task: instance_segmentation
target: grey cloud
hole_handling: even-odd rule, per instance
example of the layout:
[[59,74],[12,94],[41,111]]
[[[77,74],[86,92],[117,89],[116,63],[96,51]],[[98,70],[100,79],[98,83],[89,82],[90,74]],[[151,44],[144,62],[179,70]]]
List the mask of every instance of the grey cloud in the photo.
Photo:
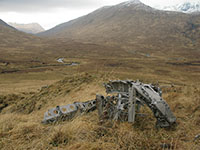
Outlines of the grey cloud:
[[76,9],[83,8],[88,8],[96,6],[101,2],[99,2],[95,0],[0,0],[0,12],[7,12],[11,11],[16,12],[34,12],[38,11],[41,12],[45,12],[54,9],[60,8],[73,9],[78,8]]

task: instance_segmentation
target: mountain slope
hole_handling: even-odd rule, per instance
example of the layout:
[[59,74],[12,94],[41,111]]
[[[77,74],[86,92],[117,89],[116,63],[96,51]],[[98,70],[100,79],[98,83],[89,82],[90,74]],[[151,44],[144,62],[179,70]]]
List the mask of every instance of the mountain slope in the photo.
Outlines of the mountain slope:
[[8,24],[10,25],[21,31],[28,33],[34,34],[45,31],[43,27],[37,23],[24,24],[10,23]]
[[11,46],[11,47],[15,45],[22,45],[20,44],[25,43],[29,41],[37,39],[36,37],[29,35],[25,33],[19,31],[13,27],[12,27],[6,23],[4,21],[0,20],[0,44],[3,44],[5,46]]
[[[20,64],[18,62],[23,65],[23,61],[27,61],[35,57],[43,57],[42,54],[46,55],[43,53],[44,45],[48,45],[47,44],[45,41],[38,37],[19,31],[5,23],[6,22],[1,21],[0,26],[0,62],[12,61],[16,63],[5,67],[4,68],[6,69],[15,67],[12,65],[16,65]],[[0,66],[0,71],[1,73],[2,66]]]
[[7,24],[7,23],[0,19],[0,25],[3,26],[14,29],[13,27]]
[[119,4],[114,6],[106,7],[101,8],[85,16],[79,18],[57,26],[43,33],[39,34],[39,36],[46,36],[54,38],[69,38],[82,41],[98,43],[102,43],[112,45],[131,46],[136,45],[154,49],[160,47],[164,48],[169,47],[169,49],[178,45],[180,47],[185,47],[185,45],[198,44],[197,40],[199,39],[200,35],[199,27],[200,21],[200,15],[193,15],[175,12],[169,12],[157,10],[150,7],[144,4],[137,0],[133,0]]

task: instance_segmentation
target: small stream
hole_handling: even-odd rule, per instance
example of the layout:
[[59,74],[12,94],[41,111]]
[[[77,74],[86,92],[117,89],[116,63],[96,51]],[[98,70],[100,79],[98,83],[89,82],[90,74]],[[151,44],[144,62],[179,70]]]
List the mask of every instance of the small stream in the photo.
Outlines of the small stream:
[[58,57],[57,62],[62,63],[64,63],[64,58],[59,58]]
[[57,62],[64,64],[62,65],[71,66],[75,66],[80,64],[76,62],[66,63],[64,62],[64,58],[59,58],[58,57]]

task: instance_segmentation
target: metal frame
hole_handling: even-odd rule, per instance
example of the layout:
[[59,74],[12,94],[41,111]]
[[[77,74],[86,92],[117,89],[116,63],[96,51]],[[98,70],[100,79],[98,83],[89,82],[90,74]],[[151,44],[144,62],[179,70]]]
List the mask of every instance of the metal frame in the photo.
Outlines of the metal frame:
[[97,95],[95,100],[91,100],[86,102],[76,102],[73,104],[69,104],[65,106],[58,106],[55,108],[49,110],[45,113],[43,123],[49,123],[56,122],[59,120],[67,120],[73,118],[77,112],[81,112],[81,113],[93,111],[97,109],[98,111],[99,119],[102,120],[108,119],[112,120],[127,121],[134,124],[138,111],[139,113],[139,108],[145,104],[151,109],[154,115],[157,120],[156,125],[158,127],[169,127],[176,123],[176,118],[173,114],[165,100],[162,99],[162,92],[160,88],[152,85],[153,84],[144,84],[138,81],[122,80],[117,80],[115,81],[111,81],[104,85],[106,89],[107,94],[113,94],[113,96],[109,96],[105,97],[101,95]]

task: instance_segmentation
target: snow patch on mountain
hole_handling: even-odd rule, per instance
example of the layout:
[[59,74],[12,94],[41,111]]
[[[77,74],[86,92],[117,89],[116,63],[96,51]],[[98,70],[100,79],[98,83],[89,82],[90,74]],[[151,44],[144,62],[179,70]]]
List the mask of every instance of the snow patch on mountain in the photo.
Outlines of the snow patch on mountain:
[[141,4],[143,3],[139,0],[130,0],[128,1],[123,3],[123,5],[129,6],[135,4]]
[[192,1],[194,2],[189,1],[187,2],[186,2],[172,6],[167,6],[159,9],[170,11],[175,11],[187,13],[200,12],[200,1]]
[[152,7],[145,4],[139,0],[130,0],[125,2],[124,2],[117,5],[114,7],[118,7],[119,11],[121,9],[127,8],[125,7],[130,8],[136,10],[143,10],[149,12],[153,12],[157,11],[157,9]]

